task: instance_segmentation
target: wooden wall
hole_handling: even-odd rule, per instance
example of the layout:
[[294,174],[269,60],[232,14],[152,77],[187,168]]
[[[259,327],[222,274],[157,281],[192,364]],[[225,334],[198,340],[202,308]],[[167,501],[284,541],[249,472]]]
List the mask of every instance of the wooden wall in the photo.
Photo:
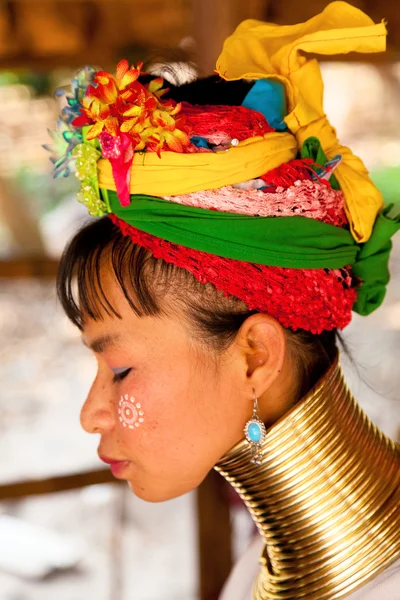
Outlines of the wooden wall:
[[[212,70],[223,40],[242,19],[251,17],[289,24],[306,20],[321,11],[328,2],[324,0],[248,0],[156,0],[9,0],[0,4],[0,68],[27,67],[79,66],[84,62],[107,65],[123,55],[143,56],[143,52],[162,48],[175,49],[189,36],[193,36],[197,43],[197,56],[204,72]],[[389,23],[389,56],[397,56],[400,51],[400,12],[398,0],[350,0],[350,3],[363,9],[376,21],[386,18]]]

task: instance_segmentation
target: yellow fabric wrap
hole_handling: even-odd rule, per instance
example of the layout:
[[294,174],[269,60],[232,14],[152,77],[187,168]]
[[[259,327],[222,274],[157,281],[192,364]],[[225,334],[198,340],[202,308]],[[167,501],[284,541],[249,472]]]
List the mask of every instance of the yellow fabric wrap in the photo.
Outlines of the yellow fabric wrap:
[[309,53],[327,56],[354,52],[367,53],[384,51],[386,42],[386,28],[383,22],[375,25],[371,19],[360,10],[344,2],[332,2],[318,15],[306,22],[297,25],[283,26],[252,20],[244,21],[226,41],[217,63],[217,71],[225,80],[271,78],[284,82],[287,91],[288,111],[285,121],[289,129],[296,137],[300,149],[307,137],[314,136],[318,138],[327,157],[331,159],[337,154],[341,154],[344,160],[334,171],[345,197],[345,208],[354,238],[359,242],[368,241],[377,215],[383,207],[383,200],[380,192],[372,182],[362,161],[347,148],[339,144],[335,131],[324,114],[323,103],[323,84],[318,61],[303,53]]
[[[298,148],[294,136],[289,133],[283,133],[273,132],[243,141],[236,147],[232,147],[228,152],[184,154],[171,152],[162,152],[159,158],[156,153],[136,153],[131,171],[130,194],[143,194],[151,196],[171,196],[185,194],[203,190],[218,188],[242,182],[259,176],[295,158]],[[112,173],[111,165],[108,160],[102,159],[98,162],[99,187],[115,191],[116,188]]]

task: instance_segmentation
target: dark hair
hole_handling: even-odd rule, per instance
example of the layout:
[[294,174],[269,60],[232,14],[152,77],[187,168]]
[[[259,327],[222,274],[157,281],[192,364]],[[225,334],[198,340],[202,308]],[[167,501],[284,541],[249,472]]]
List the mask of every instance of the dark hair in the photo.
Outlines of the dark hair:
[[[246,319],[257,311],[249,311],[243,302],[233,297],[228,298],[209,284],[200,283],[187,271],[159,259],[155,259],[148,250],[135,244],[106,216],[83,227],[74,237],[65,250],[61,258],[57,282],[58,297],[69,319],[79,328],[83,328],[85,315],[95,320],[101,320],[104,314],[121,318],[105,294],[101,279],[101,268],[107,260],[129,305],[138,316],[159,316],[175,309],[180,309],[190,325],[194,336],[208,345],[217,354],[227,348]],[[320,377],[334,360],[337,352],[335,331],[329,331],[316,335],[301,330],[296,332],[285,329],[289,345],[296,362],[298,379],[297,397],[304,395]]]
[[[104,314],[120,317],[104,293],[101,280],[101,266],[108,261],[129,305],[138,316],[157,316],[179,307],[190,324],[193,335],[207,344],[215,352],[222,352],[233,340],[244,321],[257,311],[249,311],[242,301],[233,297],[227,297],[209,284],[199,283],[192,274],[160,259],[155,259],[148,250],[131,242],[109,218],[104,217],[86,226],[76,234],[65,250],[61,259],[57,283],[58,297],[67,315],[79,328],[83,328],[85,315],[96,320],[102,319]],[[286,329],[287,339],[297,367],[298,382],[297,397],[304,395],[319,379],[337,356],[337,331],[327,331],[317,335],[301,330],[296,332]],[[171,85],[168,96],[178,101],[187,101],[193,104],[213,104],[240,105],[254,82],[248,81],[225,82],[213,76],[178,87]],[[74,289],[75,278],[77,283],[79,300],[75,297]]]

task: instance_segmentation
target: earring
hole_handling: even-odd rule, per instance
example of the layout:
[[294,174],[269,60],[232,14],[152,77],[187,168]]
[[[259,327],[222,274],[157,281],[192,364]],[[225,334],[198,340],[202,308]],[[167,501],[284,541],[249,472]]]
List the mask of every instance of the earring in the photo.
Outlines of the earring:
[[258,401],[254,394],[253,404],[253,415],[246,424],[244,429],[245,437],[252,448],[252,457],[250,463],[258,465],[262,464],[262,456],[260,450],[266,436],[266,429],[264,424],[258,415]]

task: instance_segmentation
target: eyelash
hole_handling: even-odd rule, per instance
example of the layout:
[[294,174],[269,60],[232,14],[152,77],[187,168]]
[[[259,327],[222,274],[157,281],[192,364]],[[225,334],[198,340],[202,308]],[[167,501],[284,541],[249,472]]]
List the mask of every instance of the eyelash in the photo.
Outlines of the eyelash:
[[124,371],[120,373],[116,374],[114,374],[113,379],[113,383],[117,383],[121,381],[129,374],[132,369],[130,368],[129,368]]

